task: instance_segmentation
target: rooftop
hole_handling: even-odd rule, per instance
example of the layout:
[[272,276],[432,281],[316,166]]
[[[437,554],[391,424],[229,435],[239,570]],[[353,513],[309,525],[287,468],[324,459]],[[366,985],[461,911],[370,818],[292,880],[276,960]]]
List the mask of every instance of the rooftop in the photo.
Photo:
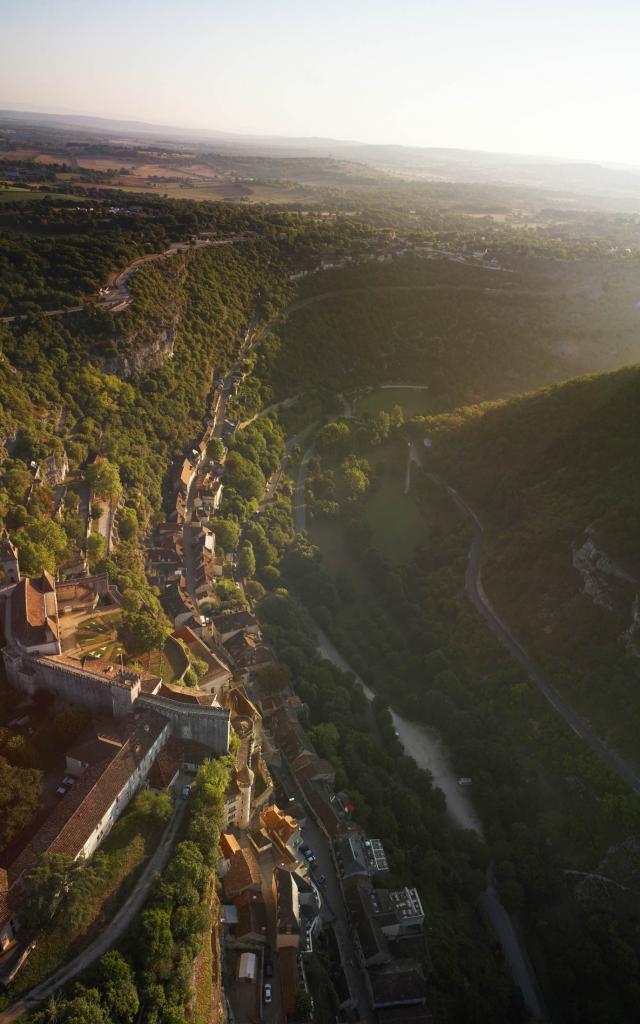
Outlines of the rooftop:
[[[45,852],[60,853],[75,858],[80,852],[135,770],[168,724],[162,716],[151,710],[136,714],[122,725],[121,742],[110,742],[111,756],[92,763],[71,789],[60,801],[30,842],[8,868],[9,896],[10,903],[19,896],[10,890]],[[6,909],[0,897],[0,919]]]
[[22,578],[16,586],[11,596],[11,628],[14,639],[25,648],[35,647],[53,643],[58,640],[58,615],[54,581],[48,573],[44,573],[39,579]]
[[254,887],[260,888],[261,882],[261,875],[253,855],[249,850],[240,849],[232,856],[229,870],[223,879],[223,887],[226,898],[230,898],[241,893],[247,889]]
[[277,929],[280,934],[298,934],[300,930],[300,920],[299,891],[291,872],[276,866],[274,874],[277,896]]

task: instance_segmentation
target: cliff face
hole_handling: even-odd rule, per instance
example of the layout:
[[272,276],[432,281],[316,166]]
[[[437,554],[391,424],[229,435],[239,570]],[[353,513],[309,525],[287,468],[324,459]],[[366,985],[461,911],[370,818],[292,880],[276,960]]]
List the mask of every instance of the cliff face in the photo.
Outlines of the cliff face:
[[171,324],[159,330],[153,338],[136,345],[135,335],[129,339],[130,350],[104,362],[104,371],[125,379],[157,369],[173,357],[179,320],[176,318]]

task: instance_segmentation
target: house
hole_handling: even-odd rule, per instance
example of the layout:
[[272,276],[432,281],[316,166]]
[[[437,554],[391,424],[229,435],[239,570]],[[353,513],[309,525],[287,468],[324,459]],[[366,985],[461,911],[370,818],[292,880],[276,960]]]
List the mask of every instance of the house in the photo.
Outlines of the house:
[[167,741],[163,749],[159,751],[151,768],[147,782],[149,788],[157,792],[162,792],[168,789],[175,789],[180,771],[183,766],[184,758],[183,742],[176,737],[171,736]]
[[256,861],[250,850],[238,849],[231,858],[229,868],[223,879],[223,887],[225,898],[230,900],[246,891],[261,892],[261,875]]
[[237,913],[238,921],[235,927],[235,936],[237,940],[246,943],[256,943],[264,945],[267,941],[267,915],[262,893],[246,890],[233,900]]
[[173,632],[172,636],[186,645],[192,660],[196,659],[205,663],[207,667],[205,673],[199,678],[198,685],[200,690],[217,693],[231,682],[232,675],[229,669],[219,657],[186,625],[182,625]]
[[346,900],[360,962],[364,967],[369,968],[389,963],[394,959],[388,942],[421,935],[424,921],[424,912],[416,890],[407,888],[393,892],[373,888],[369,879],[361,877],[353,880],[348,886]]
[[365,838],[360,832],[353,832],[347,836],[337,839],[334,843],[334,849],[341,876],[345,880],[359,876],[366,877],[371,877],[378,873],[384,873],[388,871],[388,864],[381,840]]
[[379,966],[390,962],[393,958],[386,938],[374,914],[370,913],[369,894],[364,885],[354,885],[347,897],[347,905],[350,919],[354,934],[356,948],[359,961],[364,967]]
[[424,922],[424,912],[417,889],[406,887],[400,890],[392,891],[384,889],[373,889],[368,892],[368,902],[371,916],[376,920],[384,934],[391,940],[396,940],[422,934]]
[[396,959],[378,969],[368,969],[365,975],[373,1007],[375,1011],[411,1007],[423,1007],[423,1021],[431,1020],[426,1007],[427,993],[427,986],[421,967],[416,961],[408,959]]
[[273,650],[260,637],[249,632],[238,632],[229,640],[224,645],[233,662],[238,669],[248,671],[258,669],[274,662]]
[[252,847],[258,856],[268,853],[272,848],[272,842],[267,833],[263,828],[258,830],[249,830],[248,835],[249,841]]
[[299,823],[296,818],[290,816],[283,811],[275,804],[271,804],[260,814],[260,822],[263,829],[272,841],[284,856],[295,860],[301,841],[301,831]]
[[[88,757],[88,746],[79,745],[71,756],[72,761],[80,761],[82,769],[76,782],[61,800],[36,833],[0,878],[0,951],[13,945],[19,925],[19,913],[23,879],[44,853],[63,854],[74,859],[91,856],[107,834],[134,794],[144,782],[158,753],[168,738],[171,725],[165,718],[153,711],[145,711],[138,714],[134,725],[129,721],[120,727],[119,734],[114,728],[106,735],[86,736],[93,752]],[[81,749],[85,750],[86,762],[78,756]]]
[[299,891],[291,872],[277,866],[273,873],[273,888],[276,906],[277,931],[276,936],[276,950],[280,950],[288,947],[298,950],[300,943],[300,912]]
[[5,627],[9,628],[8,643],[13,642],[22,653],[33,655],[61,654],[61,646],[55,582],[49,573],[45,571],[40,578],[32,579],[25,577],[18,582],[10,596],[10,615],[5,616]]
[[184,458],[178,476],[176,489],[177,489],[184,493],[187,492],[196,473],[197,467],[197,463],[193,462],[188,458]]
[[286,946],[278,949],[278,973],[280,984],[282,1011],[289,1016],[294,1015],[297,993],[300,987],[300,983],[296,949],[292,946]]
[[243,611],[233,613],[223,614],[216,616],[212,619],[212,623],[220,637],[221,642],[224,643],[240,632],[248,633],[256,636],[260,636],[260,627],[258,621],[254,615],[247,611]]

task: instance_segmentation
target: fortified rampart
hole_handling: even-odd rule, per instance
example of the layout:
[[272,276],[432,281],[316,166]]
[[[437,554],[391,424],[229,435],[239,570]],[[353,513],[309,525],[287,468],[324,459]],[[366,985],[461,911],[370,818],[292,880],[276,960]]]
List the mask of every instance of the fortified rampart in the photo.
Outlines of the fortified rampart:
[[130,713],[140,692],[140,682],[138,677],[129,672],[130,678],[121,681],[118,677],[110,680],[97,673],[59,661],[54,657],[30,657],[19,654],[15,649],[5,648],[3,654],[8,680],[16,689],[31,695],[38,689],[43,689],[59,697],[66,702],[80,705],[95,714],[109,714],[118,719]]
[[208,706],[185,704],[163,696],[144,694],[138,699],[138,704],[151,708],[170,720],[173,734],[182,739],[194,740],[211,748],[216,756],[227,754],[229,748],[230,713],[227,709],[216,706]]
[[114,668],[115,676],[111,678],[80,665],[76,666],[56,657],[31,657],[20,654],[15,648],[6,647],[2,652],[9,682],[15,688],[31,696],[39,689],[44,689],[68,703],[84,707],[94,715],[108,714],[118,719],[126,716],[142,705],[151,708],[169,720],[172,734],[182,739],[191,739],[209,747],[215,756],[227,754],[229,747],[230,713],[226,708],[181,703],[168,697],[141,693],[140,677],[134,672]]

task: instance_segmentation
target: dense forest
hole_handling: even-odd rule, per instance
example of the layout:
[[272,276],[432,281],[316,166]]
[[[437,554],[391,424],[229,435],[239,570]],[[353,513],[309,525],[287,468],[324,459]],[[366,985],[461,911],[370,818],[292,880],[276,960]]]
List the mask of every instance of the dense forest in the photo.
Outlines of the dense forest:
[[434,444],[425,454],[425,465],[462,491],[482,519],[486,535],[482,578],[488,595],[530,652],[540,659],[561,692],[595,726],[601,737],[639,763],[638,732],[640,709],[638,698],[637,597],[640,566],[638,558],[640,461],[638,451],[640,371],[635,366],[610,374],[583,378],[509,401],[467,408],[416,423],[417,434],[427,433]]
[[512,394],[584,372],[613,368],[636,358],[640,349],[640,315],[637,309],[637,262],[515,262],[510,270],[497,271],[453,261],[428,261],[409,255],[389,263],[358,265],[305,278],[302,287],[303,299],[280,330],[265,346],[262,373],[271,378],[278,397],[320,388],[328,395],[382,383],[420,383],[428,386],[436,410]]

